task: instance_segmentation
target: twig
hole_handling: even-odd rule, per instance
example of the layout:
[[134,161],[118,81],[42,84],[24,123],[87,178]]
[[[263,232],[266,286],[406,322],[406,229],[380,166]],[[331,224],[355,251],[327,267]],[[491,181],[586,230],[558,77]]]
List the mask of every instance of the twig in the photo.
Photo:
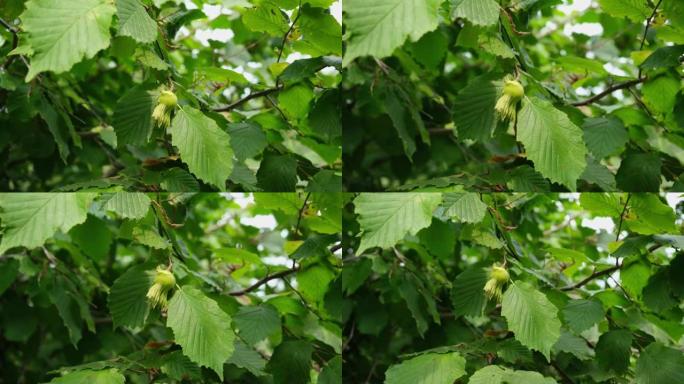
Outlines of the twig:
[[[646,22],[646,26],[641,40],[640,47],[639,51],[643,50],[644,44],[645,46],[645,41],[652,21],[655,17],[657,13],[657,11],[661,4],[663,0],[659,0],[659,1],[654,8],[652,13],[650,17],[648,18]],[[641,78],[642,70],[643,69],[639,66],[638,78]]]
[[583,286],[595,279],[602,276],[611,274],[616,271],[620,269],[622,264],[615,266],[602,270],[593,272],[591,275],[579,282],[573,285],[567,286],[560,289],[563,291],[567,291],[582,287]]
[[[16,49],[17,46],[19,41],[18,30],[5,21],[4,19],[0,18],[0,24],[2,24],[13,36],[12,46],[12,50]],[[3,67],[7,68],[11,64],[15,57],[16,56],[9,56],[7,60],[3,65]]]
[[609,95],[618,90],[629,88],[635,85],[645,82],[648,79],[645,77],[638,77],[640,78],[625,82],[614,85],[608,88],[602,92],[592,97],[580,102],[571,103],[571,105],[576,107],[589,105]]
[[628,194],[624,206],[620,215],[619,223],[617,228],[615,242],[619,241],[619,238],[624,218],[625,213],[627,209],[629,202],[631,198],[631,194]]
[[433,136],[445,135],[449,136],[450,135],[454,135],[455,133],[454,129],[448,128],[430,128],[429,130],[428,128],[428,133]]
[[248,101],[255,98],[266,96],[279,91],[284,87],[281,86],[276,86],[276,87],[252,93],[226,106],[212,109],[216,112],[227,112],[232,110],[238,107]]
[[298,216],[294,233],[296,235],[298,235],[301,221],[303,214],[304,211],[307,205],[309,199],[311,195],[310,191],[306,196],[304,201],[300,209],[299,208]]
[[255,290],[261,286],[274,279],[282,278],[294,273],[300,269],[297,267],[277,272],[273,274],[266,276],[250,286],[244,289],[238,291],[230,292],[229,295],[232,296],[242,296],[250,292]]
[[558,366],[555,362],[551,361],[550,364],[560,375],[565,382],[570,384],[574,384],[574,381]]
[[277,61],[275,62],[279,63],[281,59],[284,48],[287,41],[288,37],[293,30],[301,14],[301,0],[300,0],[296,16],[289,28],[288,30],[283,37],[280,49],[277,57]]
[[286,277],[283,277],[283,282],[299,297],[302,302],[302,303],[307,309],[307,310],[313,314],[321,320],[323,320],[322,316],[315,311],[311,307],[301,293],[295,288],[294,288]]

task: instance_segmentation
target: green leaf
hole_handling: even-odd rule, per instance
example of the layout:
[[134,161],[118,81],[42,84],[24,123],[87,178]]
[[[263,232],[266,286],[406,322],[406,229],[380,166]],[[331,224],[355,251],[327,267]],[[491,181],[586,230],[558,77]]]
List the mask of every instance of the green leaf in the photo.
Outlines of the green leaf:
[[630,331],[626,330],[613,330],[601,335],[595,348],[598,365],[603,369],[618,374],[622,374],[626,372],[629,366],[631,351],[632,335]]
[[294,191],[297,184],[297,161],[293,157],[286,155],[275,155],[267,152],[262,161],[257,172],[258,187],[265,191],[278,192]]
[[451,16],[453,19],[458,18],[464,18],[476,25],[485,26],[495,25],[498,22],[500,10],[499,6],[495,0],[451,0],[452,6]]
[[[166,171],[162,172],[162,179],[160,186],[165,190],[171,192],[199,192],[200,189],[198,181],[188,172],[181,168],[173,168]],[[235,166],[234,168],[231,177],[235,174]]]
[[441,195],[430,193],[392,193],[378,194],[362,193],[355,200],[355,211],[359,216],[359,222],[362,230],[361,243],[356,253],[360,254],[367,249],[374,247],[384,248],[393,246],[408,233],[415,235],[418,231],[429,226],[432,220],[432,214],[441,201]]
[[75,244],[86,254],[95,261],[101,261],[105,259],[109,253],[113,239],[112,234],[106,223],[102,220],[94,216],[89,215],[85,223],[75,226],[69,231],[69,235]]
[[85,222],[89,205],[94,197],[94,193],[1,193],[0,198],[0,219],[4,228],[4,232],[0,244],[0,254],[5,253],[8,249],[19,246],[34,248],[43,245],[45,241],[59,230],[66,233],[75,225]]
[[300,59],[293,62],[287,66],[283,72],[279,75],[279,79],[286,84],[296,83],[307,79],[314,76],[320,70],[328,66],[338,66],[339,62],[332,57],[313,57],[315,58]]
[[123,219],[143,219],[147,214],[151,204],[151,200],[145,193],[129,192],[117,192],[110,197],[103,206],[104,210],[114,212]]
[[97,371],[93,370],[80,370],[69,373],[61,377],[53,379],[49,384],[125,384],[125,377],[117,369],[111,368],[113,369],[101,370]]
[[445,209],[445,214],[460,221],[468,223],[478,223],[483,220],[487,210],[487,205],[482,202],[478,194],[468,192],[466,193],[445,193],[443,197],[444,201],[442,205]]
[[509,327],[514,333],[515,339],[525,346],[540,352],[550,361],[550,351],[560,336],[561,323],[557,315],[557,308],[549,301],[545,295],[526,282],[516,282],[511,284],[504,294],[501,313],[506,318]]
[[634,153],[626,156],[622,161],[616,176],[616,181],[618,186],[621,190],[633,192],[657,192],[660,190],[662,161],[657,155],[649,153]]
[[261,355],[239,339],[235,339],[234,352],[227,363],[246,369],[255,376],[263,376],[267,374],[264,371],[267,363]]
[[312,177],[309,181],[306,188],[306,192],[325,193],[335,193],[343,190],[342,183],[342,176],[337,172],[329,170],[321,170]]
[[238,335],[245,341],[251,344],[255,344],[260,341],[272,336],[281,332],[281,322],[279,313],[274,307],[268,304],[263,304],[256,306],[242,306],[238,312],[233,317],[234,324],[238,331]]
[[347,38],[347,48],[343,60],[343,65],[346,66],[356,58],[367,55],[382,58],[388,56],[409,37],[412,41],[416,41],[424,34],[437,28],[439,20],[439,8],[442,0],[375,0],[371,2],[364,0],[348,0],[345,4],[345,19]]
[[19,266],[19,262],[14,259],[8,259],[0,265],[0,296],[12,285],[18,275]]
[[302,39],[296,41],[293,45],[300,52],[316,56],[329,54],[342,56],[342,30],[341,26],[337,21],[327,10],[304,7],[301,10],[301,16],[298,25],[302,35]]
[[621,215],[624,205],[626,194],[593,193],[585,193],[580,195],[580,203],[583,208],[589,211],[596,216],[606,216],[618,218]]
[[287,117],[294,120],[300,119],[306,116],[310,108],[310,103],[314,98],[314,94],[310,86],[302,84],[296,85],[280,92],[278,96],[278,103]]
[[217,304],[198,289],[191,286],[184,286],[176,291],[169,303],[167,324],[173,331],[175,340],[182,348],[183,354],[199,365],[208,367],[215,371],[223,381],[223,365],[232,354],[234,350],[233,342],[235,337],[230,325],[231,320],[230,316],[221,310]]
[[657,194],[634,194],[630,201],[630,210],[636,217],[631,217],[626,220],[630,230],[645,235],[672,233],[678,233],[679,230],[675,223],[676,217],[675,211],[668,205],[661,200]]
[[154,126],[154,122],[152,118],[152,113],[156,103],[156,95],[145,87],[134,87],[120,98],[114,110],[113,123],[117,139],[117,146],[124,149],[128,144],[138,146],[146,144],[149,140],[153,131]]
[[586,167],[586,160],[587,150],[583,141],[581,129],[574,125],[565,114],[553,107],[551,103],[535,97],[523,99],[523,107],[519,114],[518,127],[518,138],[525,147],[528,159],[534,161],[535,169],[550,180],[564,185],[571,190],[575,190],[577,181]]
[[289,27],[287,16],[282,12],[278,6],[270,1],[261,2],[257,7],[246,9],[243,14],[242,19],[246,27],[255,32],[265,32],[271,35],[281,37],[288,31]]
[[661,47],[651,54],[641,65],[642,68],[647,70],[668,67],[678,67],[681,63],[680,58],[684,53],[684,45],[675,45],[673,46]]
[[587,159],[587,166],[581,176],[580,179],[589,183],[595,184],[604,191],[611,192],[617,190],[615,175],[606,167],[590,156]]
[[314,264],[305,269],[298,271],[296,275],[297,280],[302,296],[309,301],[315,303],[323,300],[331,282],[335,279],[336,275],[332,270],[325,265],[319,264]]
[[335,356],[327,362],[327,363],[323,368],[319,376],[318,380],[318,384],[342,384],[343,370],[342,356]]
[[502,81],[494,81],[489,77],[484,76],[476,79],[472,81],[464,88],[459,93],[454,103],[454,121],[460,138],[482,141],[486,141],[490,139],[498,123],[494,110],[498,98],[501,94],[503,85]]
[[241,122],[243,123],[228,124],[228,132],[230,136],[235,155],[238,161],[242,162],[247,159],[257,156],[266,148],[268,144],[266,136],[261,128],[258,124],[251,122]]
[[149,307],[146,295],[153,281],[152,275],[146,271],[150,268],[144,265],[129,268],[124,274],[115,280],[111,288],[108,298],[108,306],[112,315],[113,327],[126,326],[132,328],[138,328],[143,326],[149,313]]
[[468,384],[556,384],[556,382],[553,378],[543,377],[539,372],[514,370],[496,365],[491,365],[480,369],[473,374],[469,379]]
[[47,286],[48,296],[50,300],[55,306],[67,330],[71,342],[74,347],[78,349],[78,343],[82,337],[82,327],[84,320],[87,324],[88,328],[91,332],[95,331],[93,320],[87,303],[72,281],[61,275],[53,275]]
[[187,357],[183,355],[181,351],[174,351],[164,356],[164,363],[161,367],[162,372],[170,377],[170,378],[181,381],[184,379],[201,379],[201,369]]
[[372,262],[367,258],[360,258],[358,262],[347,263],[342,270],[342,285],[344,294],[348,296],[353,294],[357,289],[361,287],[366,280],[372,273]]
[[550,183],[541,174],[537,172],[530,165],[522,165],[511,170],[509,174],[510,176],[507,186],[510,190],[521,192],[550,192]]
[[684,382],[684,354],[682,351],[664,346],[658,342],[654,342],[647,346],[641,353],[637,361],[636,368],[636,382],[639,384],[661,384],[680,383]]
[[[427,300],[424,301],[421,296],[421,292],[425,289],[423,285],[414,275],[402,274],[398,276],[397,283],[397,289],[399,293],[404,300],[415,322],[418,331],[422,338],[429,327],[428,309],[431,305],[434,306],[434,299],[430,298],[433,302],[428,304]],[[438,322],[439,317],[435,318]]]
[[581,360],[591,360],[595,355],[594,350],[589,347],[586,340],[581,337],[572,334],[568,332],[563,331],[560,337],[553,348],[553,352],[556,354],[563,352],[569,353],[575,356]]
[[451,384],[457,379],[466,374],[465,367],[466,361],[459,353],[455,352],[441,354],[435,353],[423,354],[390,367],[385,374],[385,384]]
[[678,303],[672,292],[668,275],[668,271],[664,269],[651,276],[648,283],[643,290],[643,301],[645,305],[656,313],[664,313],[669,309],[677,305]]
[[61,73],[69,70],[84,58],[92,58],[101,50],[107,48],[110,42],[109,27],[116,8],[107,0],[72,0],[68,1],[54,0],[31,0],[26,3],[26,10],[21,16],[24,31],[28,34],[28,41],[35,53],[31,59],[31,64],[26,78],[27,82],[31,80],[39,73],[46,71]]
[[580,300],[572,300],[567,303],[562,312],[565,322],[572,331],[578,334],[589,328],[603,319],[605,315],[602,304],[599,301],[593,300],[578,299]]
[[644,101],[652,110],[662,114],[670,114],[674,109],[677,97],[681,90],[681,79],[677,76],[662,75],[652,79],[650,79],[643,85],[642,90]]
[[484,287],[488,278],[488,271],[484,268],[478,267],[474,267],[465,270],[455,278],[451,294],[451,298],[455,315],[470,316],[482,316],[484,310],[487,304],[487,300],[484,294]]
[[157,24],[149,15],[139,0],[116,0],[117,13],[119,20],[119,35],[129,36],[141,43],[150,43],[155,41],[157,37]]
[[588,149],[597,159],[601,159],[607,156],[615,153],[618,149],[623,148],[629,139],[627,131],[621,121],[617,117],[608,116],[610,117],[592,118],[585,120],[583,127],[584,133],[584,138]]
[[233,167],[233,152],[230,140],[230,136],[219,128],[215,121],[206,116],[200,111],[185,105],[177,114],[173,120],[170,130],[172,137],[172,144],[178,148],[182,159],[192,173],[200,179],[219,188],[221,191],[225,190],[226,181],[231,174]]
[[310,382],[311,360],[313,349],[309,342],[296,340],[298,341],[285,341],[278,345],[275,349],[268,364],[268,371],[273,374],[274,384],[306,384]]
[[647,284],[650,276],[650,267],[641,262],[635,262],[621,269],[620,274],[620,280],[625,290],[633,297],[640,297],[643,289]]
[[603,67],[603,63],[597,60],[593,60],[574,56],[562,56],[554,59],[555,62],[559,64],[565,69],[574,73],[585,74],[589,71],[601,75],[607,75],[607,71]]
[[392,122],[402,143],[403,150],[406,155],[411,161],[416,150],[415,137],[417,133],[412,117],[417,111],[411,107],[408,103],[403,102],[399,96],[400,90],[395,87],[387,87],[387,89],[383,94],[384,107]]
[[337,236],[326,236],[315,234],[313,234],[306,239],[296,250],[289,255],[289,257],[296,260],[300,260],[309,257],[317,257],[326,256],[330,254],[328,247],[336,240]]
[[635,22],[644,22],[650,15],[652,11],[648,6],[647,2],[639,0],[598,0],[599,4],[603,10],[612,16],[619,17],[626,17]]
[[50,132],[54,139],[58,149],[60,157],[65,164],[67,164],[67,159],[70,152],[66,139],[66,134],[60,124],[60,119],[55,109],[45,98],[41,97],[41,103],[39,109],[39,113],[40,115],[46,123]]

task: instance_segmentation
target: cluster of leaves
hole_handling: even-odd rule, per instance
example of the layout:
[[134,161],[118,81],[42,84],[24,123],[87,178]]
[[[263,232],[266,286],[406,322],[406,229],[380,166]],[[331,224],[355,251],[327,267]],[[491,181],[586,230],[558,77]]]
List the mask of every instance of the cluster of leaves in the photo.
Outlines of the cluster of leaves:
[[[121,185],[132,191],[194,192],[208,190],[280,191],[341,189],[341,129],[337,85],[341,79],[341,26],[329,11],[334,0],[247,1],[243,0],[5,0],[0,7],[0,124],[0,188],[5,191],[77,190],[91,185]],[[180,101],[169,127],[160,124],[152,117],[160,92],[172,90]],[[203,10],[213,10],[208,17]]]
[[[427,384],[452,384],[456,381],[473,384],[623,383],[667,384],[684,382],[684,239],[684,212],[681,197],[652,194],[586,193],[579,195],[538,194],[414,193],[359,194],[344,210],[345,248],[350,250],[343,259],[343,293],[347,308],[344,319],[344,383]],[[506,267],[510,276],[500,303],[487,299],[484,289],[494,264]]]
[[[3,231],[0,244],[0,383],[45,383],[66,384],[89,383],[115,384],[160,382],[305,384],[313,381],[322,384],[341,382],[341,290],[340,267],[342,194],[257,194],[250,196],[209,194],[147,194],[132,192],[111,193],[42,193],[0,194],[0,218]],[[152,308],[146,297],[158,266],[171,268],[177,284],[169,293],[168,309]]]
[[[348,0],[345,4],[345,39],[343,105],[345,187],[349,191],[418,190],[459,187],[470,191],[636,191],[653,192],[682,190],[681,176],[684,171],[684,97],[682,79],[684,71],[684,4],[679,0],[596,0],[584,11],[566,11],[573,0],[439,0],[417,1],[387,0]],[[504,121],[495,110],[506,76],[516,77],[526,90],[515,118]]]

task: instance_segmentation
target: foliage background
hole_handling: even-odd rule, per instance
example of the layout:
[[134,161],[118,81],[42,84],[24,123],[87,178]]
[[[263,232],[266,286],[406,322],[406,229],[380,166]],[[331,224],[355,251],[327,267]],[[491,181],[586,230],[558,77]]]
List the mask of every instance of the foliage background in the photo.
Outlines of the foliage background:
[[[334,0],[277,1],[263,0],[80,0],[69,1],[33,0],[5,0],[0,6],[0,127],[0,190],[13,191],[75,190],[93,186],[121,185],[128,190],[155,191],[244,190],[248,191],[341,190],[341,147],[337,84],[340,80],[341,26],[330,10]],[[150,116],[160,90],[171,89],[178,95],[181,108],[174,113],[186,116],[186,124],[177,118],[169,129],[156,128]]]
[[[583,194],[363,193],[347,204],[344,217],[345,239],[343,286],[346,305],[344,332],[344,383],[428,384],[461,382],[478,383],[641,383],[660,384],[682,382],[684,369],[684,290],[680,281],[684,268],[682,226],[684,222],[681,195],[583,193]],[[505,288],[503,305],[486,299],[483,290],[489,269],[493,263],[506,264],[512,280]]]
[[[680,0],[480,0],[404,2],[396,0],[352,1],[345,2],[345,67],[342,85],[344,104],[344,183],[347,191],[365,191],[455,188],[477,191],[643,191],[680,190],[683,160],[684,98],[682,87],[684,43],[684,11]],[[527,90],[516,121],[510,124],[498,122],[493,107],[501,94],[502,80],[508,74],[518,77]]]
[[[0,194],[0,223],[4,231],[0,239],[0,377],[1,383],[36,383],[49,381],[62,384],[90,382],[107,383],[189,382],[196,383],[338,383],[341,377],[341,364],[340,277],[341,194],[159,194],[151,195],[120,193]],[[148,309],[145,293],[152,282],[146,273],[171,262],[177,282],[171,301],[182,292],[189,295],[186,322],[171,326],[172,310]],[[192,332],[188,342],[179,341],[182,332]],[[199,353],[188,353],[197,345],[207,348]]]

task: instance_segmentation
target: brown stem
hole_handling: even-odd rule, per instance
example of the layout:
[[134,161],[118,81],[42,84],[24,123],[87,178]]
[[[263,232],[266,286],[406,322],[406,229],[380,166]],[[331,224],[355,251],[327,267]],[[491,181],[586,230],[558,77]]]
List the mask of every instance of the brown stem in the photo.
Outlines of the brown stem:
[[648,79],[645,77],[640,77],[640,78],[617,84],[612,86],[608,88],[602,92],[592,97],[580,102],[570,104],[577,107],[581,106],[585,106],[593,103],[609,95],[618,90],[629,88],[635,85],[645,82]]
[[[643,50],[644,44],[645,46],[645,41],[652,21],[655,17],[657,13],[657,11],[661,4],[663,0],[659,0],[652,13],[646,22],[646,26],[641,40],[640,47],[639,51]],[[640,66],[639,68],[638,77],[641,78],[642,70]]]
[[254,92],[224,107],[214,108],[213,110],[216,112],[227,112],[232,110],[238,107],[248,101],[255,98],[262,97],[266,96],[279,91],[282,90],[282,86],[275,86],[277,87],[267,89],[262,91]]
[[283,37],[282,41],[276,62],[279,63],[282,57],[285,45],[287,41],[288,37],[293,30],[301,14],[301,0],[300,0],[296,16],[289,28],[288,30]]
[[255,290],[261,286],[274,279],[282,278],[294,273],[298,271],[298,267],[285,270],[266,276],[250,286],[244,289],[238,291],[230,292],[229,295],[232,296],[241,296]]

